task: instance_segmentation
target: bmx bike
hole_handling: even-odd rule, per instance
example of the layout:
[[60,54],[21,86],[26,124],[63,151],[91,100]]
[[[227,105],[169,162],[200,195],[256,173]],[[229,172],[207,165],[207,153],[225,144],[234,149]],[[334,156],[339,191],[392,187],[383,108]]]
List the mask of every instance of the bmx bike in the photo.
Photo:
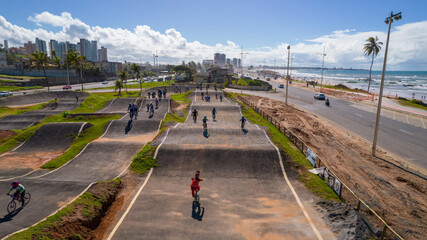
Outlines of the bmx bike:
[[198,190],[195,190],[194,198],[193,203],[195,205],[199,204],[200,202],[199,203],[200,198],[198,192]]
[[[20,203],[22,203],[20,194],[19,193],[16,197],[12,194],[9,194],[9,195],[12,199],[7,206],[7,211],[10,213],[14,212],[16,210],[17,202]],[[27,192],[26,192],[24,196],[24,202],[23,206],[27,205],[30,201],[31,197],[31,194]]]

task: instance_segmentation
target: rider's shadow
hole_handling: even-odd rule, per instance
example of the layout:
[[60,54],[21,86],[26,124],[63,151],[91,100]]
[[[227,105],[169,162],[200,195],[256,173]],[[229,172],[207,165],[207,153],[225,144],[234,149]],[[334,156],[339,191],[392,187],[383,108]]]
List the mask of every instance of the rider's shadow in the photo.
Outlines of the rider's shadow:
[[200,207],[200,203],[196,204],[193,204],[192,207],[192,218],[198,220],[198,221],[202,221],[204,214],[205,207],[204,209],[204,207]]
[[246,129],[242,129],[242,131],[245,135],[246,134],[250,131]]
[[21,207],[17,209],[14,212],[10,213],[9,213],[2,218],[0,218],[0,224],[4,222],[12,221],[14,216],[16,216],[23,208]]
[[203,135],[205,138],[209,138],[210,135],[206,129],[203,133]]
[[132,126],[132,120],[129,120],[127,126],[125,128],[125,134],[126,134],[131,130]]

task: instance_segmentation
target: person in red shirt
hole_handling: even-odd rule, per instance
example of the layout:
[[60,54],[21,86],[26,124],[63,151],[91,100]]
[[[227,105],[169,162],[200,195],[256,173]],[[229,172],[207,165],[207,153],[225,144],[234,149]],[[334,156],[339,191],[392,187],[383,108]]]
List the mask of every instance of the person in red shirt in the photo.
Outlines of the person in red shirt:
[[196,171],[195,178],[191,178],[192,182],[190,186],[191,188],[193,198],[194,196],[194,192],[195,190],[200,191],[200,189],[199,182],[204,180],[199,178],[200,174],[200,171]]

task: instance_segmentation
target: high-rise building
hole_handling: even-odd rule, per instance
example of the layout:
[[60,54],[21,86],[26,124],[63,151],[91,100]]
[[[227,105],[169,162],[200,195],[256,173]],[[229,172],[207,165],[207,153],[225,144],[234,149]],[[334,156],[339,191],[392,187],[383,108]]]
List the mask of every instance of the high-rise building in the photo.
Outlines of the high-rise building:
[[97,52],[97,41],[91,41],[91,52],[90,50],[91,60],[92,62],[96,62],[98,61]]
[[4,48],[7,54],[9,52],[8,41],[9,40],[4,40]]
[[62,42],[60,42],[59,45],[59,51],[57,52],[57,56],[62,59],[65,59],[65,56],[67,52],[67,48],[66,43]]
[[60,49],[59,50],[59,45],[58,41],[51,39],[49,43],[49,53],[51,57],[53,57],[52,55],[52,51],[55,51],[56,55],[57,56],[58,56]]
[[43,52],[47,53],[46,41],[42,40],[38,38],[36,38],[35,41],[36,46],[36,50],[39,52]]
[[79,41],[76,45],[76,52],[80,53],[81,55],[81,49]]
[[227,57],[226,62],[227,67],[231,65],[231,59],[228,58]]
[[101,56],[102,58],[98,60],[101,62],[108,62],[107,49],[108,48],[104,48],[102,45],[101,50]]
[[98,62],[102,62],[102,49],[98,49],[97,52],[97,56]]
[[240,66],[240,59],[236,58],[233,58],[232,63],[233,67],[235,68],[239,68]]
[[92,61],[91,58],[91,45],[90,41],[89,41],[85,39],[80,39],[80,52],[81,56],[85,56],[88,61]]
[[225,66],[226,56],[225,54],[217,53],[215,53],[214,56],[214,62],[215,66],[221,67],[221,68]]
[[24,43],[24,47],[25,47],[27,53],[29,54],[34,53],[37,49],[36,44],[34,44],[30,41],[27,42],[29,43]]

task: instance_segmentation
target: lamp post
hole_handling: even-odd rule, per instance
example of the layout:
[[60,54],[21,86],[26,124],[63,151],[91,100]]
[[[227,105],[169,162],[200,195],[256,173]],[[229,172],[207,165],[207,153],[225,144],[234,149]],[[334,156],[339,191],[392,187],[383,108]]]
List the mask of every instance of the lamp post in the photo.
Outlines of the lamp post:
[[288,54],[287,68],[286,83],[286,94],[285,103],[287,106],[288,92],[288,85],[290,76],[289,75],[289,67],[290,51],[290,45],[287,46]]
[[375,156],[376,146],[377,141],[379,124],[381,111],[382,98],[383,94],[384,79],[385,75],[387,57],[389,41],[391,27],[391,23],[392,23],[394,18],[395,21],[402,19],[401,12],[398,13],[393,15],[393,12],[391,12],[390,17],[386,17],[385,23],[389,25],[385,51],[383,65],[382,71],[381,82],[379,93],[379,97],[377,111],[376,120],[375,125],[373,142],[372,149],[372,156]]
[[[242,45],[241,51],[240,55],[241,54],[240,64],[240,68],[241,78],[243,75],[243,68],[242,70],[243,66],[242,64],[243,56],[244,54],[248,54],[248,52],[243,52],[243,47]],[[242,92],[243,83],[243,79],[242,77],[241,86],[241,94]]]
[[[321,79],[320,92],[321,92],[323,81],[324,64],[324,57],[326,56],[325,51],[325,47],[324,45],[324,49],[322,54],[321,54],[323,58],[322,62],[322,66]],[[319,52],[318,54],[320,54]]]

